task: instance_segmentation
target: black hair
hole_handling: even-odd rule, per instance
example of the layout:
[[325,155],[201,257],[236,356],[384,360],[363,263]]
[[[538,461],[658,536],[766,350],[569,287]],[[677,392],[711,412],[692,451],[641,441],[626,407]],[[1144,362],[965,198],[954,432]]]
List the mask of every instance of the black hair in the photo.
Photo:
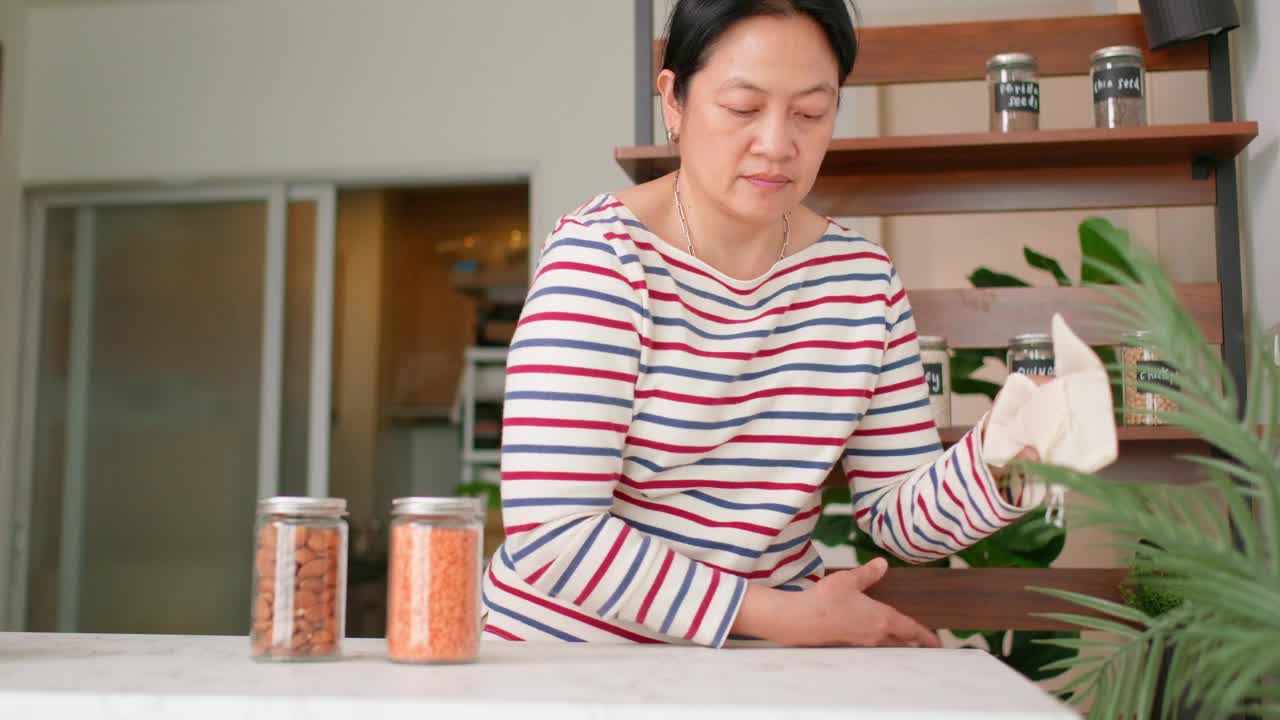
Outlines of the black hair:
[[851,16],[849,0],[677,0],[668,21],[662,68],[674,72],[674,92],[677,99],[685,100],[689,79],[703,67],[720,36],[736,23],[757,16],[808,16],[823,29],[837,61],[840,84],[848,76],[854,64],[858,46],[854,23],[858,11],[855,6]]

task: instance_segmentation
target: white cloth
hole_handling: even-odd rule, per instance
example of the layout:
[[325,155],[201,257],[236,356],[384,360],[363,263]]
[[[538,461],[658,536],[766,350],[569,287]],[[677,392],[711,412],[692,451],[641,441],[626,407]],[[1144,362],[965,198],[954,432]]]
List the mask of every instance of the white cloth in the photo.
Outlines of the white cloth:
[[[1118,455],[1117,435],[1108,373],[1098,357],[1068,326],[1059,314],[1052,319],[1052,333],[1055,361],[1055,379],[1039,386],[1023,374],[1011,374],[998,394],[986,421],[983,455],[990,465],[1004,468],[1023,448],[1034,448],[1044,463],[1067,467],[1080,472],[1094,472],[1112,463]],[[1048,515],[1050,520],[1061,527],[1063,496],[1061,487],[1046,487],[1043,482],[1031,480],[1023,490],[1023,503],[1036,504],[1049,494]]]

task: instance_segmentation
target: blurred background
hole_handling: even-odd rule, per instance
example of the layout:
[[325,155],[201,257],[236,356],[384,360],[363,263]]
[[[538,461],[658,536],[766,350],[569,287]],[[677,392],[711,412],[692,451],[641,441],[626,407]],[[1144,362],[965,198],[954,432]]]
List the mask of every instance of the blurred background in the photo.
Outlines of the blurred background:
[[[393,496],[483,491],[495,482],[504,355],[541,243],[559,215],[629,182],[612,157],[614,147],[634,144],[635,7],[632,0],[46,0],[0,0],[3,92],[0,116],[0,585],[0,629],[243,634],[248,625],[250,543],[254,498],[268,494],[324,494],[348,498],[352,533],[350,635],[382,635],[386,512]],[[1025,271],[1024,244],[1078,268],[1077,224],[1088,215],[1105,215],[1155,252],[1176,282],[1214,281],[1213,208],[840,218],[888,248],[910,288],[960,288],[978,264],[1052,284]],[[1266,280],[1279,269],[1276,159],[1280,104],[1262,78],[1280,51],[1257,38],[1280,33],[1280,14],[1272,0],[1240,0],[1241,30],[1233,35],[1239,116],[1259,121],[1264,130],[1243,161],[1246,286],[1270,324],[1280,321],[1280,288]],[[978,82],[847,88],[836,134],[841,137],[987,130],[986,89]],[[859,0],[867,26],[1137,12],[1137,0]],[[1150,123],[1206,122],[1205,72],[1151,75]],[[1044,103],[1041,128],[1089,127],[1093,109],[1088,101]],[[1059,564],[1099,564],[1096,538],[1074,533]],[[1087,77],[1043,79],[1044,97],[1088,97]],[[985,399],[956,399],[954,424],[973,422],[985,409]],[[660,34],[671,2],[653,1],[653,35]],[[1137,457],[1118,473],[1151,472]]]

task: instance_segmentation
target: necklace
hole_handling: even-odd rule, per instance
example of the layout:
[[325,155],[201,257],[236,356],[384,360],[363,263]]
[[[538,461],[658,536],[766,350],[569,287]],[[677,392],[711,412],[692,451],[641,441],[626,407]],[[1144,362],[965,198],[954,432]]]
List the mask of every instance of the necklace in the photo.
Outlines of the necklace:
[[[689,254],[697,257],[681,199],[679,191],[679,170],[675,172],[674,193],[674,198]],[[783,224],[784,228],[783,241],[778,257],[779,261],[784,258],[789,244],[789,212],[783,214]]]

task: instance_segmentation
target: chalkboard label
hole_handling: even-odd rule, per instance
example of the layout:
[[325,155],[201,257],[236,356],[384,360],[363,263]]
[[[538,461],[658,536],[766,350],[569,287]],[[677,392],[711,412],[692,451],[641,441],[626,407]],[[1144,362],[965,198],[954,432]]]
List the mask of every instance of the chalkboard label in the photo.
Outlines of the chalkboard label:
[[1040,87],[1037,81],[1010,81],[996,83],[995,88],[994,100],[996,112],[1014,111],[1038,114],[1040,110]]
[[1180,388],[1176,383],[1176,370],[1166,363],[1159,361],[1137,361],[1136,366],[1136,379],[1138,384],[1158,385],[1176,391]]
[[925,363],[923,366],[925,379],[928,385],[930,395],[941,395],[943,391],[943,367],[941,363]]
[[1024,359],[1014,361],[1010,370],[1014,373],[1047,377],[1055,377],[1055,361],[1052,359]]
[[1141,68],[1126,66],[1098,70],[1093,75],[1093,96],[1095,101],[1116,98],[1143,98],[1142,73]]

